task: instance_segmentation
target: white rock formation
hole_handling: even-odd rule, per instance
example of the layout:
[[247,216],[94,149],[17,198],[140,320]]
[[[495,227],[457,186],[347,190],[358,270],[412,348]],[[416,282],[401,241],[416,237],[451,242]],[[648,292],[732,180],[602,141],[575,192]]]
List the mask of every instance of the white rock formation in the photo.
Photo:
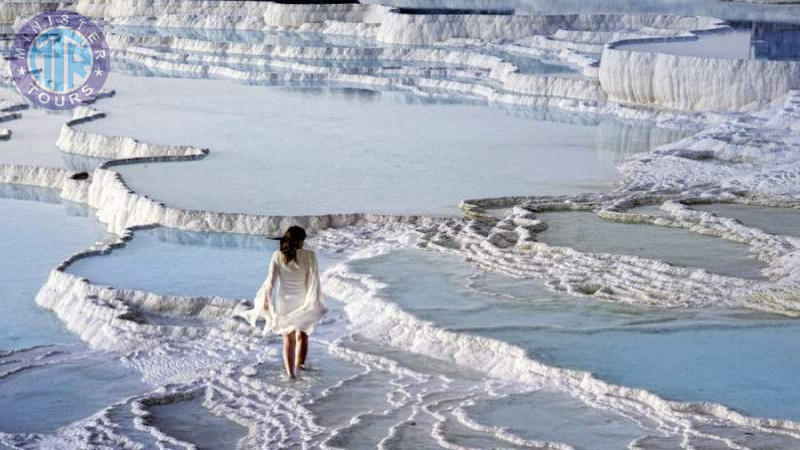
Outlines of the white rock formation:
[[601,85],[611,101],[652,107],[690,111],[729,110],[754,110],[794,89],[800,89],[800,62],[793,61],[739,60],[684,56],[624,50],[624,45],[612,44],[603,51],[599,73]]

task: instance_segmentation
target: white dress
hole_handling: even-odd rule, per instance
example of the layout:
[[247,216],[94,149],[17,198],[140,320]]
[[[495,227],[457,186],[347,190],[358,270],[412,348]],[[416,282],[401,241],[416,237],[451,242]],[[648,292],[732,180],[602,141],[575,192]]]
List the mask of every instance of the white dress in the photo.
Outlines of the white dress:
[[[287,264],[281,251],[275,251],[270,261],[266,278],[254,299],[255,308],[241,315],[254,325],[259,316],[266,320],[265,328],[277,334],[283,334],[298,330],[310,334],[327,311],[322,298],[317,259],[314,252],[306,249],[298,249],[294,260]],[[265,302],[270,302],[271,308],[266,312]],[[278,294],[273,297],[277,287]]]

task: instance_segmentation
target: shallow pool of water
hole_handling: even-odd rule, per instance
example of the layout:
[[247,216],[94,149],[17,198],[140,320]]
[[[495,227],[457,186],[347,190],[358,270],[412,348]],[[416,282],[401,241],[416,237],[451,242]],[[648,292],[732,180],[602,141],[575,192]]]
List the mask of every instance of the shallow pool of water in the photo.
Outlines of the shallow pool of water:
[[3,332],[0,336],[0,349],[16,349],[42,344],[79,342],[52,313],[39,307],[35,302],[35,296],[53,268],[72,254],[86,248],[106,235],[101,225],[91,215],[87,208],[68,202],[62,202],[57,192],[47,189],[0,184],[0,209],[3,213],[3,219],[0,223],[0,247],[0,284],[3,288],[3,298],[0,304],[0,328]]
[[730,31],[708,33],[699,35],[698,39],[690,40],[667,41],[620,44],[618,48],[626,50],[662,53],[686,56],[744,60],[751,59],[776,60],[800,60],[800,26],[788,24],[755,22],[753,23],[739,23]]
[[[72,348],[53,346],[53,351],[84,352],[82,355],[46,358],[42,361],[30,361],[30,365],[45,362],[38,366],[26,369],[0,380],[0,431],[11,433],[52,433],[59,428],[88,417],[129,396],[149,390],[141,381],[138,374],[122,366],[113,356],[80,350],[81,344],[75,344]],[[16,359],[27,357],[26,353],[15,355]]]
[[794,419],[800,418],[800,394],[794,387],[794,376],[800,368],[800,354],[793,349],[800,334],[800,323],[794,320],[743,311],[672,311],[627,307],[581,300],[547,291],[533,281],[521,281],[490,274],[477,274],[465,264],[418,250],[406,250],[354,265],[357,271],[370,274],[390,285],[385,292],[387,298],[418,317],[454,331],[494,338],[524,348],[532,358],[555,366],[592,371],[598,378],[620,385],[644,388],[673,400],[718,402],[750,415]]
[[548,229],[537,235],[537,240],[555,246],[564,246],[587,252],[625,254],[661,260],[676,265],[703,268],[714,273],[750,278],[761,278],[760,271],[764,266],[756,259],[751,256],[747,246],[723,239],[698,234],[685,229],[642,224],[627,224],[602,219],[593,213],[570,211],[537,213],[537,217],[548,224]]
[[108,118],[79,126],[83,129],[114,135],[131,135],[146,142],[188,144],[211,149],[207,159],[188,163],[136,165],[118,168],[132,188],[173,206],[195,209],[283,214],[308,214],[338,212],[372,212],[458,214],[457,203],[465,198],[522,194],[552,194],[605,190],[611,188],[617,177],[615,150],[625,155],[651,148],[642,140],[614,139],[627,134],[605,132],[600,146],[596,141],[598,118],[559,112],[536,111],[507,114],[504,110],[478,105],[417,99],[406,94],[354,89],[296,89],[239,85],[221,81],[131,77],[113,74],[108,83],[117,89],[117,96],[104,101],[100,108],[110,113]]
[[[0,163],[27,165],[36,165],[50,167],[65,167],[61,153],[55,146],[63,124],[72,117],[67,113],[50,111],[42,109],[29,109],[20,111],[21,118],[3,123],[1,128],[6,128],[12,131],[12,136],[10,140],[0,142]],[[4,87],[0,92],[0,99],[5,98],[16,100],[22,97]]]
[[263,281],[270,257],[277,248],[276,242],[260,236],[216,233],[189,232],[164,228],[137,231],[134,239],[128,242],[126,246],[102,257],[83,259],[70,266],[68,271],[90,279],[95,284],[109,285],[124,289],[137,289],[167,295],[200,296],[216,296],[251,299]]
[[757,228],[769,233],[796,236],[800,237],[800,209],[764,207],[734,204],[713,204],[709,205],[691,205],[691,209],[710,212],[722,217],[727,217],[737,219],[745,225],[752,227]]
[[630,442],[646,433],[629,419],[597,409],[589,409],[579,400],[545,391],[537,391],[530,393],[523,393],[477,403],[466,410],[477,421],[492,426],[504,427],[515,434],[531,440],[553,440],[569,444],[579,449],[613,450],[627,447]]
[[153,406],[148,409],[153,415],[153,425],[167,434],[183,441],[192,443],[200,450],[211,449],[234,448],[239,440],[247,434],[247,429],[225,418],[214,415],[203,406],[203,397],[179,402]]
[[750,32],[745,30],[739,30],[701,35],[696,39],[621,44],[616,47],[622,50],[662,53],[687,56],[709,57],[727,59],[750,59]]
[[583,78],[577,68],[572,67],[553,61],[546,61],[539,58],[512,54],[498,51],[497,55],[505,61],[510,62],[516,66],[519,73],[543,75],[572,78]]
[[[157,228],[137,231],[134,238],[124,247],[104,256],[82,260],[71,267],[70,271],[100,283],[108,283],[121,288],[131,288],[176,295],[223,295],[229,297],[250,298],[262,280],[266,258],[274,248],[274,242],[257,237],[226,234],[187,232]],[[389,435],[392,426],[405,420],[413,411],[413,403],[400,407],[392,405],[390,398],[397,399],[399,394],[388,395],[404,383],[392,384],[398,375],[373,369],[327,392],[323,391],[365,369],[327,353],[321,341],[312,341],[310,357],[311,371],[302,373],[298,384],[286,384],[279,363],[260,364],[256,377],[271,383],[299,389],[308,393],[309,408],[318,424],[332,430],[344,430],[331,441],[346,448],[372,448]],[[416,388],[425,402],[434,402],[445,393],[459,400],[454,403],[434,406],[434,410],[449,410],[486,389],[477,387],[484,383],[485,375],[465,368],[456,367],[419,355],[383,346],[362,337],[348,337],[340,302],[329,301],[331,322],[319,327],[313,338],[327,341],[343,338],[345,347],[369,355],[367,361],[373,358],[388,358],[398,363],[400,370],[411,370],[434,376],[433,380]],[[553,414],[537,418],[530,425],[545,439],[558,440],[563,436],[548,429],[548,424],[568,421],[589,425],[601,419],[622,431],[617,434],[611,431],[604,442],[613,442],[608,448],[622,448],[635,437],[645,434],[638,425],[613,413],[595,411],[580,402],[570,402],[568,395],[543,392],[540,408],[548,412],[553,405]],[[396,439],[405,445],[429,447],[435,445],[430,435],[433,419],[422,413],[416,420],[416,425],[406,425]],[[451,416],[445,432],[447,439],[462,444],[491,443],[490,449],[504,443],[489,435],[462,428]],[[495,420],[502,402],[483,406],[488,421]],[[455,383],[443,392],[438,380],[442,375]],[[321,254],[322,269],[334,261],[330,255]],[[473,313],[465,309],[459,315],[468,322]],[[563,314],[554,305],[551,317],[559,317]],[[353,418],[366,413],[360,423],[351,423]],[[476,397],[478,404],[489,398],[482,394]],[[193,442],[197,440],[189,432],[187,439]],[[447,308],[458,308],[454,302]],[[499,315],[507,316],[501,309]]]
[[5,236],[0,242],[0,284],[3,288],[3,297],[0,303],[0,421],[0,432],[51,432],[76,420],[82,419],[127,396],[145,389],[138,377],[123,367],[112,357],[88,351],[78,337],[71,333],[53,313],[38,306],[35,301],[36,294],[54,267],[64,259],[105,237],[103,229],[86,208],[61,200],[57,192],[46,189],[4,184],[0,184],[0,209],[4,213],[0,225],[0,235]]

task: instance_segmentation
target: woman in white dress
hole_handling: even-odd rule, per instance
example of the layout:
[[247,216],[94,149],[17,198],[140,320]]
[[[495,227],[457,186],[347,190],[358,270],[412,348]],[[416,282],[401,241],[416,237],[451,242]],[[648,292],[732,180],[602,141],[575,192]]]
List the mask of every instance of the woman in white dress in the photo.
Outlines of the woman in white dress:
[[[290,226],[280,240],[280,249],[274,252],[270,261],[267,275],[254,300],[256,317],[261,316],[267,318],[267,325],[273,332],[283,336],[283,356],[286,373],[291,378],[295,378],[295,371],[304,369],[308,347],[308,336],[327,311],[322,299],[317,259],[314,252],[303,248],[306,235],[305,230],[298,226]],[[273,297],[276,285],[278,292],[277,296]]]

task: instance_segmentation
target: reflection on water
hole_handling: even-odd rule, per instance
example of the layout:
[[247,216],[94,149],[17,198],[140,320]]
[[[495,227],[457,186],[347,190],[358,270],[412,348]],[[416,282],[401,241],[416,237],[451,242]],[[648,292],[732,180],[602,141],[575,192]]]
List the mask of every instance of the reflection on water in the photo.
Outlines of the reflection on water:
[[695,133],[689,131],[656,127],[644,122],[613,120],[608,119],[600,121],[595,137],[595,144],[598,156],[601,160],[617,164],[621,163],[635,154],[650,151],[660,146],[680,140]]
[[554,76],[574,78],[578,78],[582,77],[581,73],[576,68],[550,61],[544,61],[538,58],[512,54],[505,52],[497,52],[495,55],[515,65],[518,69],[518,73]]
[[63,152],[60,152],[65,166],[72,171],[81,172],[93,172],[98,167],[104,163],[109,161],[109,159],[93,157],[75,154],[61,151]]
[[141,232],[152,237],[158,241],[168,244],[174,244],[186,246],[196,246],[220,248],[235,249],[256,252],[262,252],[268,255],[272,252],[277,249],[277,241],[261,235],[225,233],[186,231],[171,228],[161,227],[157,227]]
[[[0,310],[0,432],[52,432],[58,428],[93,414],[104,407],[144,388],[138,378],[111,357],[88,352],[77,337],[50,311],[45,310],[36,304],[35,297],[53,267],[69,255],[82,250],[105,236],[102,227],[91,217],[88,208],[62,200],[57,191],[41,188],[0,183],[0,209],[3,215],[0,221],[0,283],[2,290]],[[20,350],[9,355],[6,350]]]
[[[441,92],[418,93],[333,86],[322,80],[291,87],[249,89],[219,80],[177,80],[170,77],[207,77],[202,71],[175,72],[147,67],[136,62],[118,61],[117,72],[135,76],[117,84],[122,94],[103,103],[110,116],[98,124],[85,124],[80,127],[109,134],[135,136],[144,141],[169,144],[190,143],[212,149],[209,159],[188,165],[156,165],[120,167],[131,188],[170,205],[190,209],[268,214],[321,214],[335,212],[361,212],[458,215],[457,204],[465,198],[532,194],[547,195],[610,189],[618,178],[617,165],[628,157],[683,136],[657,128],[646,122],[621,122],[602,117],[548,108],[485,107],[489,102],[477,97],[449,96]],[[500,55],[517,63],[523,72],[577,77],[575,69],[538,59]],[[304,34],[260,33],[245,36],[250,40],[298,44],[296,39],[317,39]],[[265,175],[272,177],[278,172],[307,174],[306,183],[294,184],[291,194],[283,183],[262,183]],[[149,104],[124,103],[159,90],[184,93],[178,100],[167,95]],[[309,61],[305,63],[350,67],[375,65],[374,61]],[[160,110],[180,113],[185,119],[164,131]],[[124,27],[121,32],[182,34],[182,30]],[[242,36],[214,35],[208,39],[237,39]],[[272,80],[252,84],[277,84]],[[497,112],[493,109],[504,109],[510,116]],[[250,105],[241,112],[241,104]]]
[[[211,149],[209,157],[201,161],[177,164],[147,164],[119,167],[131,189],[173,206],[189,209],[270,214],[310,214],[340,212],[366,212],[458,215],[457,204],[465,198],[533,194],[546,195],[609,189],[618,177],[617,164],[632,154],[647,150],[682,135],[653,129],[652,122],[621,122],[595,115],[573,113],[553,108],[487,107],[486,102],[467,102],[450,98],[416,96],[404,92],[341,88],[297,88],[245,86],[213,80],[189,80],[155,77],[133,77],[116,74],[114,81],[119,91],[127,93],[105,100],[103,107],[110,115],[101,121],[82,124],[78,128],[107,134],[135,136],[145,142],[168,144],[183,143]],[[304,174],[305,183],[270,183],[287,173]],[[164,111],[182,115],[185,119],[163,128]],[[148,94],[154,100],[144,103],[135,100]],[[167,93],[181,91],[178,99]],[[151,92],[165,92],[154,98]]]
[[59,192],[55,190],[41,187],[21,185],[16,184],[0,183],[0,199],[22,200],[56,204],[62,202]]
[[783,60],[793,60],[800,59],[800,25],[796,24],[780,23],[751,23],[751,58],[756,59]]

